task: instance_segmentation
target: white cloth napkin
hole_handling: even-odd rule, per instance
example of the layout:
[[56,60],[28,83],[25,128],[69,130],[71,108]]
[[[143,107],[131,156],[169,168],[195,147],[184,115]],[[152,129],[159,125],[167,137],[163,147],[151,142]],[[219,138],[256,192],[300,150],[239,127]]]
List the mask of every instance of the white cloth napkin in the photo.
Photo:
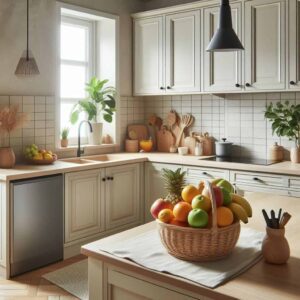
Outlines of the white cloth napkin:
[[161,242],[158,231],[155,229],[136,236],[136,237],[121,241],[112,245],[101,246],[100,250],[107,252],[121,258],[128,259],[142,266],[156,271],[168,273],[177,276],[181,277],[210,288],[214,288],[244,272],[258,262],[262,258],[261,253],[261,248],[262,240],[265,234],[248,228],[241,228],[240,236],[237,244],[231,255],[224,259],[213,262],[208,262],[200,263],[183,261],[168,254]]

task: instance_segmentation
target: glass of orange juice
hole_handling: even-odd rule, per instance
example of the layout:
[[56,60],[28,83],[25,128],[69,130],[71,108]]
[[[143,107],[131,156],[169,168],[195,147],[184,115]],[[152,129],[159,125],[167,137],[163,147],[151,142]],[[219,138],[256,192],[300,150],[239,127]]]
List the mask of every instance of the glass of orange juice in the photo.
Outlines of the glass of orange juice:
[[146,140],[141,140],[139,143],[141,151],[142,150],[146,152],[151,152],[151,151],[153,147],[153,141],[150,139]]

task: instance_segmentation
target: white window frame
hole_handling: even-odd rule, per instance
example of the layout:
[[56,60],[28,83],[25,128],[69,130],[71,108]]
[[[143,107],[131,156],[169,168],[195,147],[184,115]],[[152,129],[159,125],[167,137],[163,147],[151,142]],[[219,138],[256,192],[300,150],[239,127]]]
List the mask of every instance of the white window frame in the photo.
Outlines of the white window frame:
[[[95,71],[96,61],[96,51],[95,47],[96,43],[95,39],[96,37],[96,29],[95,22],[91,20],[86,20],[78,17],[61,15],[61,20],[60,25],[65,24],[71,25],[75,27],[88,28],[88,37],[86,41],[86,48],[87,46],[86,52],[87,56],[84,61],[71,60],[65,59],[60,58],[60,65],[84,66],[86,69],[86,82],[95,75],[96,69]],[[66,98],[60,96],[60,107],[64,103],[68,103],[75,104],[79,100],[85,99],[83,98]],[[87,130],[83,131],[84,130],[82,127],[82,144],[88,144]],[[77,137],[69,137],[69,145],[77,145]],[[61,115],[60,118],[60,131],[61,129]]]

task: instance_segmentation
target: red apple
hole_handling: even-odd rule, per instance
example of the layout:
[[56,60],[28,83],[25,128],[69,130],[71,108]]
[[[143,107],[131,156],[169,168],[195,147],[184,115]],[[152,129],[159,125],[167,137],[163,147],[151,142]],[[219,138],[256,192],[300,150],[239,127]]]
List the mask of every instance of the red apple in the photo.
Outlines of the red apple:
[[217,186],[213,186],[213,188],[212,186],[216,202],[217,207],[222,206],[223,204],[223,193],[221,188]]
[[173,206],[170,202],[166,201],[165,202],[162,198],[155,200],[150,209],[151,215],[152,213],[153,218],[157,219],[158,217],[159,212],[163,209],[169,209],[173,210]]

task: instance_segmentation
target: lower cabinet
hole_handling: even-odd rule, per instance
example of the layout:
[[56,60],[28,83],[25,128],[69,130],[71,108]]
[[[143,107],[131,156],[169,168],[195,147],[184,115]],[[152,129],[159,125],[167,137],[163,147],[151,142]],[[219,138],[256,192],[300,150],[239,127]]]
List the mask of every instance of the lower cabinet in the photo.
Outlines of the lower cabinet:
[[109,230],[121,230],[126,227],[137,225],[143,222],[143,217],[142,212],[143,206],[143,202],[141,198],[141,173],[142,164],[131,164],[92,170],[68,173],[65,176],[65,244],[78,240],[90,237],[95,236]]

